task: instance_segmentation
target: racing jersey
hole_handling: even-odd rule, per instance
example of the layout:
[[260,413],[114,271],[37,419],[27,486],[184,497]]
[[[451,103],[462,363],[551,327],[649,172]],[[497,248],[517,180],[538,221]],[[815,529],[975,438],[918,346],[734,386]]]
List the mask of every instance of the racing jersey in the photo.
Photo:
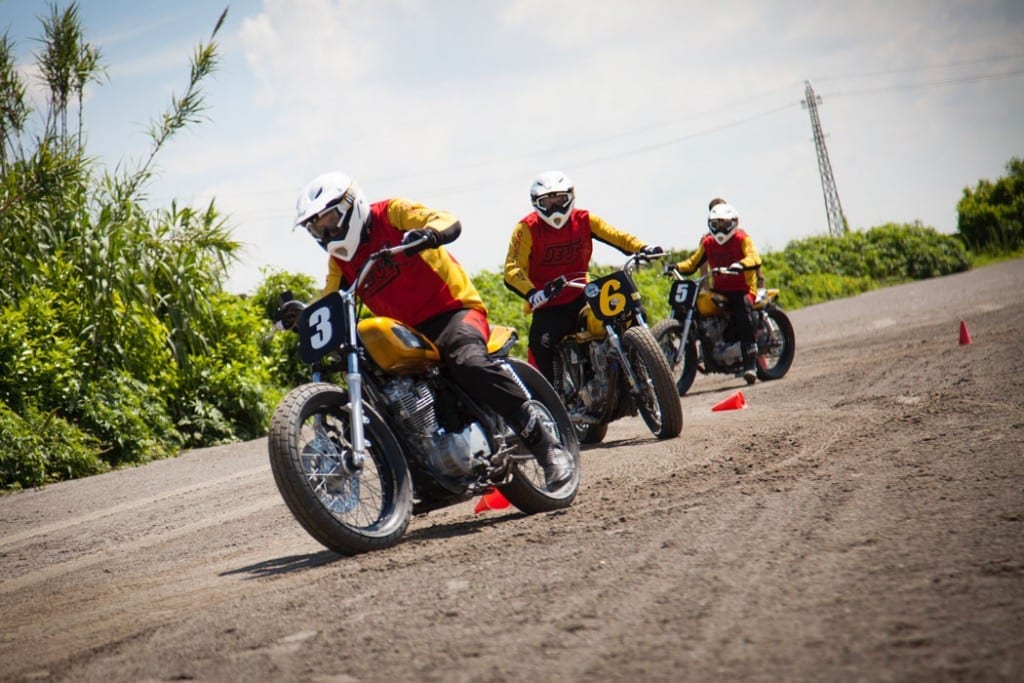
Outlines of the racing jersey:
[[[478,292],[457,260],[442,247],[422,251],[411,256],[400,254],[389,260],[377,260],[359,288],[358,293],[369,309],[376,315],[394,318],[413,327],[437,315],[465,308],[478,310],[486,315],[486,309]],[[343,261],[332,256],[329,260],[326,284],[321,295],[325,295],[352,282],[373,252],[402,243],[403,232],[423,228],[431,228],[441,231],[453,225],[458,220],[447,212],[431,209],[407,199],[393,198],[370,204],[370,222],[364,230],[363,238],[351,261]]]
[[690,257],[676,264],[676,269],[685,274],[690,274],[706,262],[711,268],[726,267],[737,261],[744,266],[744,272],[740,274],[712,274],[712,289],[719,291],[746,291],[752,295],[756,295],[757,287],[757,268],[762,264],[752,239],[743,229],[738,229],[730,240],[720,246],[711,234],[707,234],[702,237],[697,249]]
[[[547,283],[561,275],[570,277],[586,275],[592,254],[594,238],[627,254],[637,253],[645,244],[633,235],[617,229],[599,217],[581,209],[574,209],[563,227],[557,230],[546,224],[535,211],[519,221],[512,233],[504,268],[505,286],[524,298],[533,290],[544,288]],[[566,287],[550,301],[552,305],[564,304],[582,296],[582,289]]]

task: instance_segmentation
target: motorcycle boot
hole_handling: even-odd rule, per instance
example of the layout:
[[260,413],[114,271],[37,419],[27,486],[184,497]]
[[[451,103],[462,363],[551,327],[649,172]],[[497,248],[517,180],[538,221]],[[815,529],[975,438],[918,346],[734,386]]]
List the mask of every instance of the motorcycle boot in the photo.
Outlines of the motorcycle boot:
[[757,381],[756,363],[757,353],[758,352],[756,343],[743,347],[742,351],[743,361],[743,377],[749,386],[753,384]]
[[530,404],[524,404],[519,417],[517,433],[533,454],[544,471],[546,487],[552,491],[562,486],[572,478],[574,468],[571,456],[558,442],[554,440],[545,428],[536,410]]

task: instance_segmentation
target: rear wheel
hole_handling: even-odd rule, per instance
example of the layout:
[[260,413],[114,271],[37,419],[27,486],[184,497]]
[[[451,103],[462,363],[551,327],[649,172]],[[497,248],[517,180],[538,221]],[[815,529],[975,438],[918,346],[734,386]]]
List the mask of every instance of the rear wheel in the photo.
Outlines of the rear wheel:
[[512,482],[501,487],[502,494],[520,510],[529,514],[551,511],[568,507],[577,495],[580,479],[580,451],[576,434],[565,408],[552,387],[536,369],[521,360],[511,358],[505,360],[527,389],[534,409],[551,437],[565,449],[573,460],[574,469],[573,478],[553,491],[547,489],[543,470],[525,445],[521,445],[514,463]]
[[673,318],[670,318],[659,322],[651,328],[651,332],[666,358],[676,386],[679,396],[684,396],[692,386],[698,370],[698,362],[694,344],[690,343],[684,345],[682,339],[683,323]]
[[364,404],[364,432],[366,444],[366,459],[357,463],[351,444],[350,408],[346,391],[330,383],[312,383],[297,387],[287,394],[273,414],[268,437],[269,459],[276,484],[288,508],[306,531],[321,544],[340,554],[351,555],[390,547],[399,542],[409,523],[412,506],[410,475],[399,444],[386,424],[374,410]]
[[758,378],[762,380],[773,380],[782,378],[788,371],[795,357],[795,335],[791,322],[783,311],[775,306],[762,312],[757,337],[758,352],[757,371]]
[[622,337],[622,344],[625,354],[639,385],[639,395],[635,396],[637,407],[649,429],[660,439],[674,438],[681,432],[683,425],[683,417],[681,405],[673,377],[665,357],[648,328],[637,326],[626,330]]

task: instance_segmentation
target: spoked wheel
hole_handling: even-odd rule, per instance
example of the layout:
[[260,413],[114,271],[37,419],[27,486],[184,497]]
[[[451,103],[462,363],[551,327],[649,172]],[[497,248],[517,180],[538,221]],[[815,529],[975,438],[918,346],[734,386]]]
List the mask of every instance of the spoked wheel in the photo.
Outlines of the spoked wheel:
[[[572,413],[585,413],[586,409],[579,395],[579,390],[584,384],[582,364],[569,363],[566,357],[568,352],[565,347],[561,345],[556,351],[554,359],[555,391],[562,397],[562,401],[567,410]],[[608,423],[597,423],[593,424],[574,422],[573,427],[580,444],[590,444],[599,443],[605,438],[608,428]]]
[[692,385],[698,370],[697,356],[694,344],[683,344],[682,336],[683,324],[674,318],[670,318],[659,322],[651,328],[652,335],[665,356],[674,380],[679,396],[684,396]]
[[791,322],[783,311],[775,306],[762,312],[757,337],[758,352],[757,365],[757,377],[762,380],[772,380],[781,378],[787,373],[795,357],[795,335]]
[[643,419],[652,433],[660,439],[673,438],[681,432],[683,425],[683,417],[681,405],[673,377],[665,357],[648,328],[638,326],[627,329],[622,338],[622,345],[639,385],[639,396],[635,397],[637,405]]
[[528,391],[535,413],[539,415],[545,428],[554,440],[560,443],[573,459],[574,473],[570,480],[553,491],[548,490],[542,469],[525,445],[521,445],[515,458],[512,481],[501,488],[503,495],[520,510],[529,514],[556,510],[568,507],[577,495],[580,479],[580,459],[579,444],[575,431],[564,406],[552,387],[536,369],[521,360],[509,358],[506,362],[519,378]]
[[383,420],[368,406],[364,405],[366,457],[360,462],[352,450],[348,393],[334,384],[314,383],[295,388],[281,401],[272,418],[268,440],[270,462],[276,484],[292,514],[312,537],[331,550],[347,556],[392,546],[401,539],[409,523],[412,506],[410,475],[399,444]]

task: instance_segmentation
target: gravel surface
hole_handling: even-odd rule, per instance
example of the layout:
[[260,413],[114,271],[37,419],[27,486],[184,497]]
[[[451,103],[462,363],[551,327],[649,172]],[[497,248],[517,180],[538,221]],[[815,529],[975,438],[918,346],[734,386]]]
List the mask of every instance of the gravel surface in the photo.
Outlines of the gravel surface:
[[[392,549],[348,559],[319,547],[293,520],[274,486],[263,440],[193,451],[173,460],[0,497],[0,680],[7,681],[539,681],[899,681],[1024,680],[1024,318],[1024,261],[1019,260],[793,311],[798,353],[787,377],[751,386],[725,376],[699,376],[682,403],[686,422],[680,438],[657,442],[637,417],[613,423],[604,443],[584,449],[580,497],[568,511],[527,517],[513,509],[473,514],[473,501],[414,519],[403,542]],[[711,406],[741,389],[749,406],[742,411],[711,412]],[[973,344],[959,345],[959,321],[967,325]]]

